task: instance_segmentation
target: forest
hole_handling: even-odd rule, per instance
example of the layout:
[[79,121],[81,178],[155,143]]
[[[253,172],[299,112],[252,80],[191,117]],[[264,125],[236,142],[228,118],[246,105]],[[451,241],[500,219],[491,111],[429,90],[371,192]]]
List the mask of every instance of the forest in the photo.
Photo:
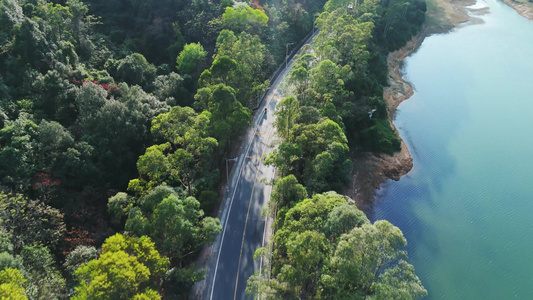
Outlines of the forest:
[[[290,73],[289,84],[295,95],[282,101],[277,110],[277,130],[282,142],[266,161],[276,166],[282,176],[275,184],[270,211],[276,215],[276,249],[259,250],[272,252],[272,275],[280,281],[264,281],[261,274],[251,279],[250,290],[273,296],[314,298],[340,297],[328,293],[350,293],[354,290],[380,298],[394,286],[397,274],[413,268],[400,258],[405,240],[398,229],[387,223],[371,225],[348,199],[328,191],[342,191],[352,167],[348,156],[355,151],[395,152],[401,144],[389,125],[382,90],[387,83],[386,54],[400,47],[416,33],[424,21],[425,2],[416,0],[366,0],[349,9],[350,0],[257,0],[242,2],[230,0],[94,0],[90,1],[0,0],[0,298],[19,299],[186,299],[192,285],[204,276],[193,265],[200,249],[221,231],[220,221],[213,217],[218,205],[225,156],[250,123],[259,96],[268,89],[270,76],[285,58],[286,44],[296,45],[316,26],[320,31],[313,46],[307,46]],[[343,272],[328,255],[353,259],[349,252],[337,253],[359,240],[357,234],[371,237],[379,233],[392,244],[383,257],[375,256],[380,263],[374,275],[381,279],[337,289],[335,279]],[[294,246],[284,244],[296,234],[304,247],[306,238],[323,244],[313,273],[309,273],[292,261]],[[322,221],[301,232],[290,219],[298,210]],[[405,295],[422,296],[425,291],[411,270],[410,286]],[[298,274],[313,274],[311,278],[285,274],[287,264]],[[351,222],[335,230],[334,218]],[[284,181],[290,195],[281,196]]]

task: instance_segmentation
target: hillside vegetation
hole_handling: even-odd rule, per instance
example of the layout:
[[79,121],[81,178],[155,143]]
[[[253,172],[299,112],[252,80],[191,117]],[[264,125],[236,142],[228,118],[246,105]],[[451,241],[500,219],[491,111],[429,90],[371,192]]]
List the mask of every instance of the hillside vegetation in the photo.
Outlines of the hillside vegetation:
[[[345,11],[349,1],[297,0],[239,2],[230,0],[94,0],[90,1],[0,0],[0,244],[0,296],[12,299],[174,299],[186,297],[192,285],[204,275],[192,266],[202,246],[212,241],[221,228],[219,220],[209,216],[217,205],[221,171],[226,154],[248,125],[258,96],[268,88],[270,75],[284,59],[287,44],[296,45],[312,28],[316,13],[324,11],[316,20],[320,33],[313,48],[300,58],[290,76],[296,98],[283,101],[290,111],[285,123],[279,118],[278,129],[284,142],[270,159],[285,175],[293,174],[305,184],[310,194],[341,189],[349,172],[348,147],[385,152],[395,151],[399,144],[387,122],[385,105],[380,96],[386,82],[384,57],[388,51],[400,47],[417,30],[424,19],[425,3],[416,1],[362,1],[350,12]],[[367,112],[374,109],[374,115],[370,119]]]

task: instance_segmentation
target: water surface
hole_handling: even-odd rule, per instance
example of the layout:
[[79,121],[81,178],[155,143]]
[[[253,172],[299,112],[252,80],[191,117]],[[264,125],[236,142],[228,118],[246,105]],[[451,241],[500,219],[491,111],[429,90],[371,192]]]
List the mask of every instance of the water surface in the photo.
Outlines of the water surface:
[[418,51],[405,61],[404,76],[416,87],[414,96],[400,105],[395,118],[395,124],[408,145],[414,160],[414,170],[397,182],[386,182],[377,194],[377,200],[370,214],[372,220],[387,219],[402,230],[408,241],[409,259],[430,295],[428,299],[533,299],[533,22],[522,17],[501,2],[495,0],[479,1],[477,6],[489,6],[490,13],[482,17],[485,23],[463,27],[448,34],[428,37]]

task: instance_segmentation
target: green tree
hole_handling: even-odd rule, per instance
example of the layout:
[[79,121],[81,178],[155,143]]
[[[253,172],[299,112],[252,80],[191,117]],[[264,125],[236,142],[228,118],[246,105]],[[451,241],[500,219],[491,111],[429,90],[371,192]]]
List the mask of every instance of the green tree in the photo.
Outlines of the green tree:
[[306,157],[305,170],[301,171],[303,175],[303,180],[309,191],[316,192],[322,192],[333,189],[339,191],[347,181],[351,168],[351,162],[345,157],[349,150],[346,137],[341,127],[334,121],[327,119],[322,119],[320,123],[301,126],[294,130],[296,138],[294,142],[302,148],[302,157]]
[[423,286],[420,280],[416,275],[413,266],[404,260],[400,260],[397,265],[386,269],[383,273],[379,275],[378,280],[372,284],[372,290],[373,294],[368,298],[373,300],[382,299],[419,299],[427,296],[427,291]]
[[42,59],[45,59],[46,54],[49,50],[49,45],[46,40],[45,34],[40,29],[38,23],[33,20],[28,18],[24,18],[21,23],[14,26],[14,41],[12,45],[12,51],[20,56],[20,63],[17,63],[17,67],[21,67],[22,71],[27,70],[27,67],[23,67],[26,64],[37,68],[42,66]]
[[195,72],[198,68],[201,63],[205,60],[207,56],[207,52],[204,50],[203,46],[199,43],[191,43],[185,45],[183,50],[182,50],[177,58],[177,67],[178,71],[182,73],[191,74]]
[[136,294],[133,298],[133,300],[160,300],[161,298],[161,296],[155,291],[151,289],[147,289],[142,293]]
[[189,195],[194,195],[197,182],[206,183],[202,188],[207,189],[212,188],[211,175],[209,171],[212,167],[214,151],[218,145],[217,140],[209,135],[208,129],[211,125],[211,115],[207,110],[198,115],[191,107],[183,107],[175,106],[167,113],[159,115],[152,123],[152,132],[156,137],[169,142],[148,148],[145,154],[139,158],[138,165],[139,174],[148,176],[149,186],[155,186],[167,179],[180,183],[187,191]]
[[318,54],[328,59],[341,66],[349,65],[357,74],[362,75],[365,71],[371,54],[367,50],[369,42],[372,37],[372,33],[374,26],[374,22],[359,22],[352,16],[345,13],[345,6],[329,12],[325,12],[321,14],[316,23],[318,28],[321,30],[316,39],[316,50]]
[[[406,241],[399,229],[386,221],[378,221],[371,225],[364,213],[358,210],[351,199],[332,192],[316,194],[310,199],[306,199],[291,208],[283,215],[278,214],[277,221],[281,226],[276,232],[270,245],[273,259],[271,273],[265,267],[267,274],[255,274],[248,282],[247,291],[269,299],[419,299],[427,295],[412,266],[402,259],[407,258],[404,249]],[[256,256],[262,256],[267,253],[266,249],[261,249],[256,252]]]
[[79,110],[78,125],[82,132],[82,140],[92,146],[93,162],[99,172],[97,178],[86,178],[90,182],[98,186],[121,187],[135,174],[135,167],[134,163],[150,139],[148,132],[149,123],[158,113],[166,112],[168,106],[160,102],[154,97],[146,93],[139,87],[129,87],[124,84],[119,85],[123,91],[121,99],[107,99],[107,93],[101,86],[91,83],[84,83],[75,99]]
[[158,77],[159,83],[164,85],[161,90],[157,90],[156,93],[157,97],[144,91],[140,86],[129,86],[125,83],[118,84],[118,88],[120,89],[120,98],[118,100],[125,105],[134,122],[141,124],[148,125],[157,116],[162,113],[167,113],[171,106],[167,103],[166,98],[175,96],[179,92],[183,91],[180,86],[182,79],[178,74],[172,73],[163,78]]
[[283,225],[283,228],[278,231],[274,237],[274,241],[280,239],[280,245],[284,245],[286,241],[291,239],[295,234],[303,232],[307,230],[321,230],[323,227],[327,219],[330,212],[336,207],[347,203],[346,197],[333,192],[328,192],[321,194],[316,194],[311,198],[307,198],[296,205],[287,212]]
[[170,298],[175,299],[182,297],[188,293],[196,282],[200,281],[204,279],[204,272],[198,270],[193,266],[186,268],[181,268],[175,267],[169,270],[165,275],[162,286],[165,291],[165,296]]
[[268,85],[268,81],[261,80],[261,78],[265,78],[268,73],[264,74],[264,50],[265,46],[261,43],[259,36],[250,34],[243,32],[236,36],[232,31],[226,30],[222,30],[217,38],[216,49],[217,51],[214,57],[215,62],[220,58],[226,56],[230,59],[236,62],[237,68],[235,76],[231,76],[232,80],[226,84],[232,87],[238,100],[244,105],[252,104],[255,97],[265,90]]
[[299,104],[298,100],[294,97],[287,97],[277,104],[275,113],[276,119],[274,124],[276,128],[278,134],[283,140],[291,142],[292,139],[291,130],[295,124],[295,120],[299,117]]
[[[55,175],[70,175],[68,174],[61,174],[64,169],[63,164],[66,162],[68,150],[75,147],[75,142],[71,134],[60,124],[54,121],[50,122],[42,120],[37,130],[37,135],[34,141],[34,146],[36,150],[36,165],[40,171],[56,177]],[[61,179],[67,179],[65,177]]]
[[352,164],[351,160],[347,159],[346,154],[349,148],[344,144],[335,142],[329,146],[327,150],[320,153],[311,161],[311,165],[308,165],[304,174],[308,188],[313,191],[317,192],[321,192],[329,190],[334,190],[339,191],[349,182],[349,175],[352,169]]
[[321,116],[319,110],[312,106],[302,106],[300,107],[299,118],[295,121],[300,124],[307,125],[317,123],[321,122],[320,121]]
[[[41,23],[40,26],[43,30],[46,35],[46,40],[49,42],[58,42],[64,40],[72,40],[71,32],[67,26],[71,19],[72,19],[72,15],[68,7],[60,4],[57,4],[38,2],[33,13],[47,22],[45,23]],[[35,18],[39,21],[41,20]]]
[[20,194],[8,194],[0,193],[0,223],[11,238],[11,242],[14,248],[14,253],[19,253],[25,246],[29,246],[35,244],[42,244],[50,247],[55,250],[61,241],[66,230],[63,220],[63,215],[58,210],[36,200],[31,200]]
[[144,191],[145,188],[136,184],[138,182],[146,182],[148,188],[154,187],[164,182],[170,175],[171,169],[171,165],[167,157],[167,152],[170,148],[170,143],[164,143],[166,144],[155,145],[148,147],[143,155],[140,156],[137,162],[137,168],[140,176],[146,178],[146,180],[139,181],[138,179],[131,180],[128,189],[133,191],[140,192]]
[[83,123],[87,122],[87,120],[93,118],[106,102],[107,92],[100,86],[95,84],[89,83],[84,83],[79,90],[75,100],[76,107],[78,111],[78,122]]
[[65,280],[55,266],[55,261],[49,249],[42,246],[25,246],[22,250],[20,254],[22,258],[24,268],[22,270],[24,277],[28,280],[25,284],[26,293],[30,299],[63,299],[66,295],[66,284]]
[[297,178],[293,175],[289,175],[279,179],[275,182],[274,187],[272,191],[270,200],[274,206],[274,210],[283,207],[289,207],[293,206],[303,200],[307,197],[307,192],[304,186],[298,183]]
[[28,299],[25,292],[23,285],[26,281],[19,270],[10,268],[5,269],[0,271],[0,298],[5,299],[20,300],[24,300]]
[[82,54],[89,54],[86,53],[89,49],[91,45],[90,41],[90,37],[88,37],[88,33],[91,33],[90,28],[91,20],[95,17],[88,15],[89,9],[88,5],[79,0],[67,0],[66,3],[69,10],[71,14],[69,23],[66,23],[69,25],[69,29],[77,45],[79,45],[79,49]]
[[229,138],[234,136],[239,133],[248,125],[251,120],[251,113],[250,109],[243,107],[237,100],[235,96],[235,91],[231,88],[220,84],[212,87],[212,100],[209,104],[209,109],[212,113],[213,119],[213,124],[211,127],[215,136],[219,136],[219,138],[229,142]]
[[323,108],[331,100],[336,107],[341,107],[343,103],[347,101],[352,94],[344,88],[343,73],[347,73],[349,67],[341,68],[333,62],[329,60],[323,60],[314,68],[310,72],[312,84],[311,85],[315,93],[316,91],[315,97],[318,108]]
[[216,85],[199,89],[195,98],[197,102],[207,105],[207,109],[211,114],[210,122],[208,129],[211,135],[219,141],[219,145],[224,149],[229,143],[230,139],[240,134],[249,123],[251,119],[251,110],[243,106],[236,98],[236,91],[232,88],[223,84]]
[[38,126],[32,120],[30,115],[26,113],[21,113],[17,119],[13,121],[7,121],[4,127],[0,131],[0,177],[3,183],[13,188],[17,188],[21,185],[27,186],[30,182],[31,176],[35,174],[35,156],[31,141],[35,138]]
[[[226,55],[224,55],[216,58],[213,62],[209,70],[204,70],[201,75],[199,81],[200,86],[205,87],[221,83],[227,85],[233,84],[236,80],[238,69],[238,64],[236,60],[231,58]],[[203,104],[200,108],[206,109],[208,104]]]
[[171,106],[177,105],[184,106],[192,106],[193,98],[193,93],[187,88],[187,84],[191,79],[189,75],[182,76],[174,72],[169,73],[171,74],[157,76],[154,82],[154,95],[160,100]]
[[237,32],[244,31],[252,31],[259,34],[261,28],[266,27],[269,19],[265,12],[262,10],[252,8],[247,5],[234,8],[229,6],[225,8],[225,11],[222,16],[223,25],[227,28]]
[[[293,174],[304,182],[310,192],[323,192],[329,190],[341,190],[343,186],[347,183],[352,166],[350,160],[345,157],[349,150],[346,137],[341,127],[335,122],[324,117],[318,124],[295,124],[290,132],[293,142],[282,142],[279,147],[270,154],[266,163],[271,163],[278,167],[282,176]],[[286,123],[293,123],[296,117],[293,113],[288,122],[286,116],[284,120],[277,121],[279,126],[285,126]],[[296,113],[298,107],[294,106],[289,112]],[[286,115],[287,110],[281,111]]]
[[116,72],[116,74],[119,80],[123,81],[131,85],[139,85],[145,87],[152,83],[155,78],[156,73],[156,69],[153,65],[149,63],[143,55],[138,53],[134,53],[119,61]]
[[75,278],[75,271],[81,267],[81,266],[85,265],[90,261],[98,258],[98,254],[96,248],[92,246],[87,246],[81,245],[77,247],[66,256],[63,266],[68,275],[72,278]]
[[23,21],[24,17],[23,13],[22,8],[19,3],[15,0],[2,0],[0,3],[0,27],[6,31],[1,34],[5,34],[12,29],[13,25],[19,24]]
[[[307,103],[307,97],[308,91],[307,91],[310,86],[310,79],[309,66],[307,62],[299,63],[302,62],[302,58],[300,57],[292,68],[287,79],[288,83],[294,86],[294,90],[296,95],[303,103]],[[312,56],[308,54],[306,56]]]
[[153,289],[158,287],[160,279],[168,267],[169,263],[168,258],[160,256],[150,238],[144,236],[139,238],[129,237],[119,234],[108,238],[102,246],[102,251],[100,257],[81,266],[75,273],[79,280],[79,284],[76,288],[76,294],[72,299],[100,299],[104,298],[119,299],[154,299],[154,293]]
[[279,228],[272,239],[272,256],[273,262],[271,280],[263,280],[253,277],[249,282],[249,292],[267,292],[272,298],[295,299],[309,299],[322,298],[317,294],[321,289],[320,282],[323,269],[327,269],[327,265],[331,249],[335,247],[326,237],[321,230],[329,215],[334,208],[347,203],[346,198],[333,192],[321,194],[315,194],[312,198],[301,201],[282,215],[277,215],[283,220],[277,220]]
[[420,299],[428,294],[415,274],[413,267],[402,259],[406,257],[406,252],[402,248],[406,245],[406,241],[399,229],[386,221],[376,221],[373,225],[368,223],[355,228],[348,233],[343,235],[337,246],[331,262],[331,277],[336,278],[336,282],[330,291],[341,297],[355,294],[371,296],[372,299],[378,299],[391,297],[395,299]]
[[138,204],[129,210],[128,218],[124,229],[138,236],[147,235],[151,237],[162,252],[170,257],[176,262],[181,262],[189,260],[188,256],[197,251],[205,244],[211,241],[221,229],[220,220],[209,217],[204,217],[203,212],[200,208],[200,203],[193,197],[182,198],[172,189],[166,186],[159,186],[154,189],[144,196],[140,198]]
[[108,200],[108,210],[116,219],[121,220],[125,216],[126,216],[129,211],[133,206],[134,202],[134,199],[126,193],[122,192],[118,192],[115,196],[110,197]]
[[351,230],[356,227],[360,227],[365,224],[370,224],[370,222],[366,216],[364,212],[358,209],[354,205],[346,204],[342,204],[344,205],[337,206],[330,212],[325,223],[324,222],[323,231],[328,238],[333,237],[339,237],[343,234],[347,233]]
[[292,173],[295,173],[301,176],[300,172],[301,172],[302,148],[297,144],[293,143],[283,142],[278,147],[278,148],[271,152],[265,161],[268,164],[272,164],[276,166],[282,176],[286,176]]
[[9,253],[13,251],[7,247],[7,249],[5,248],[1,250],[5,250],[4,252],[0,252],[0,270],[3,270],[7,268],[11,268],[21,270],[24,268],[23,265],[22,257],[20,256],[14,256]]
[[73,108],[72,102],[74,102],[75,90],[72,85],[63,77],[66,76],[58,70],[54,69],[48,71],[45,75],[39,74],[32,84],[32,89],[35,91],[32,98],[33,102],[33,106],[37,115],[42,116],[47,119],[54,120],[67,125],[72,124],[76,116],[76,112]]

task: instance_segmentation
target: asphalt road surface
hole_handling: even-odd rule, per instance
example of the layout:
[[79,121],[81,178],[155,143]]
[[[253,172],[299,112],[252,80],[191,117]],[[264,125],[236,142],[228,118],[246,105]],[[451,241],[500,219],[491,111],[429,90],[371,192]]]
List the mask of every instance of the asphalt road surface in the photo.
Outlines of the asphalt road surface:
[[[279,89],[280,83],[284,81],[292,64],[292,60],[272,85],[272,86],[265,100],[267,111],[261,108],[259,115],[254,119],[252,129],[247,134],[247,139],[235,164],[236,168],[234,176],[230,176],[229,197],[225,202],[221,216],[222,232],[211,249],[210,258],[207,264],[206,280],[198,286],[200,298],[212,300],[253,299],[254,295],[246,295],[245,291],[248,278],[261,268],[261,261],[254,261],[253,257],[256,250],[265,244],[265,220],[262,216],[263,207],[268,203],[272,186],[265,184],[274,178],[274,167],[264,165],[265,155],[272,151],[271,147],[275,132],[273,125],[274,117],[273,113],[277,104],[283,97],[281,90]],[[197,296],[191,295],[192,300]]]
[[[274,130],[272,124],[273,116],[272,109],[267,109],[266,113],[262,111],[252,140],[244,154],[243,161],[231,199],[229,212],[223,226],[221,245],[215,268],[215,275],[210,299],[253,299],[253,297],[245,294],[246,283],[248,278],[260,269],[260,261],[253,261],[254,251],[263,246],[265,226],[265,220],[262,216],[262,210],[270,197],[271,186],[265,185],[264,181],[270,181],[274,175],[273,167],[264,165],[264,155],[270,151],[269,147]],[[275,106],[277,101],[273,100],[269,104]]]

